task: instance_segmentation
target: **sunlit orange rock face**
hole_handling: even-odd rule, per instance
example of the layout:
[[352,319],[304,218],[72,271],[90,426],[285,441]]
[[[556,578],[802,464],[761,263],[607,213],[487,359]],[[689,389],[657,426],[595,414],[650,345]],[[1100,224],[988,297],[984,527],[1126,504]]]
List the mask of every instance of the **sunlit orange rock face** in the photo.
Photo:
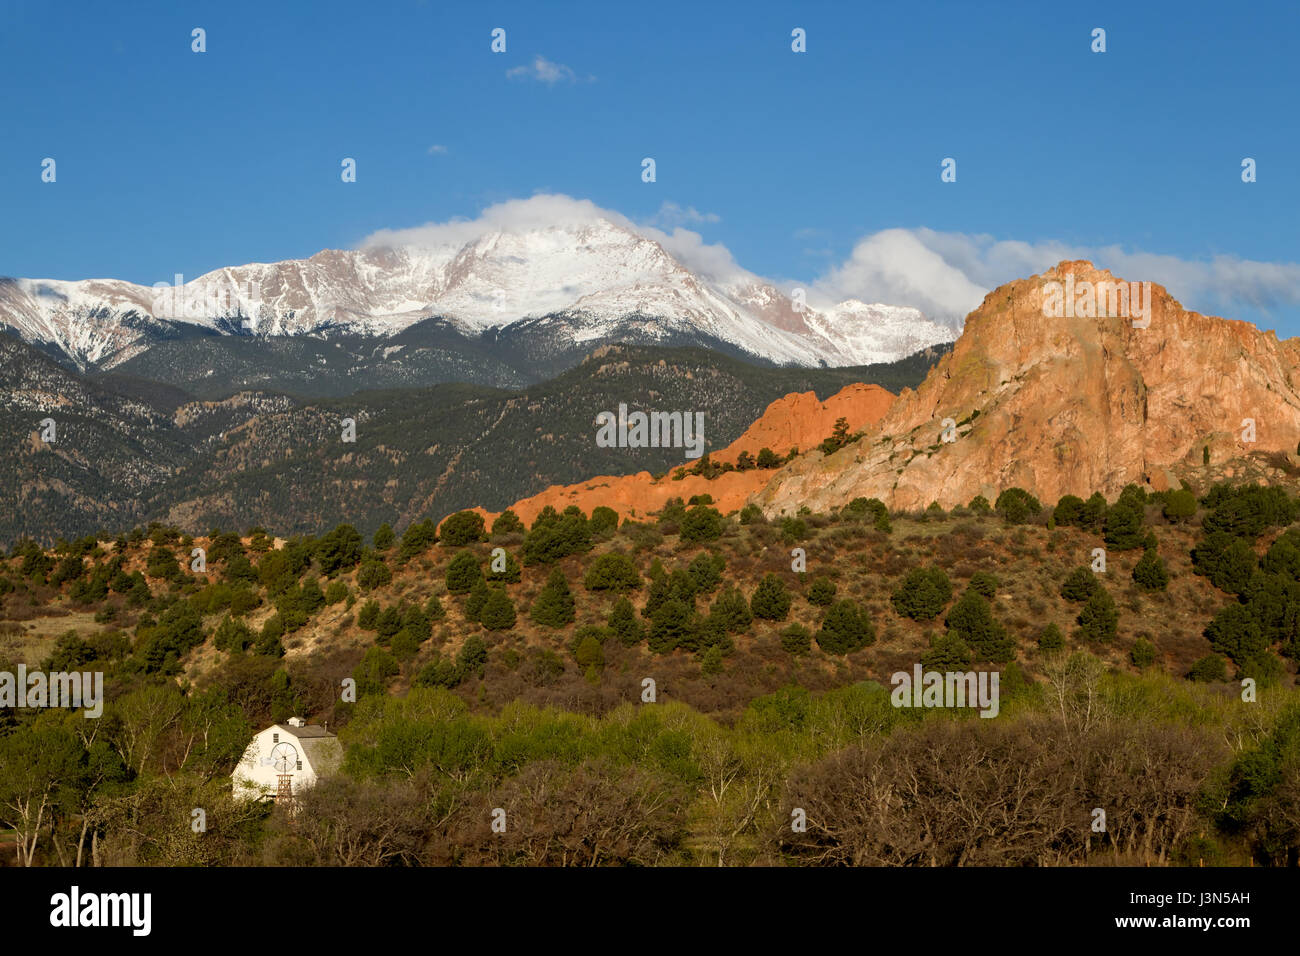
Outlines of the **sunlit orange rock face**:
[[[594,507],[605,506],[614,509],[622,517],[640,518],[661,509],[670,498],[709,494],[723,514],[741,508],[778,473],[756,469],[723,473],[711,481],[695,475],[672,481],[671,475],[656,482],[648,471],[624,476],[599,476],[576,484],[551,487],[510,507],[528,525],[548,504],[560,511],[573,504],[589,514]],[[715,461],[734,463],[742,449],[755,457],[764,446],[783,456],[793,448],[805,449],[816,445],[832,433],[836,420],[845,417],[851,432],[860,431],[879,421],[894,400],[893,394],[878,386],[854,383],[822,402],[812,392],[791,394],[773,402],[737,441],[711,456]],[[476,509],[487,516],[489,524],[497,515]]]
[[[820,512],[862,496],[878,498],[897,509],[963,505],[980,493],[992,501],[1001,489],[1019,485],[1051,504],[1067,493],[1085,496],[1099,490],[1112,500],[1130,481],[1159,490],[1200,465],[1205,447],[1214,462],[1262,451],[1295,452],[1300,435],[1300,339],[1283,340],[1248,323],[1188,312],[1160,286],[1150,282],[1146,316],[1111,314],[1111,300],[1087,306],[1085,289],[1114,289],[1115,277],[1085,261],[1065,261],[1041,275],[1008,283],[992,292],[967,318],[962,335],[914,393],[906,388],[864,439],[827,457],[814,450],[785,466],[753,499],[770,517],[805,505]],[[1062,287],[1083,298],[1074,308],[1060,309]],[[943,442],[944,419],[952,419],[954,441]],[[1248,442],[1247,418],[1254,421],[1254,442]]]

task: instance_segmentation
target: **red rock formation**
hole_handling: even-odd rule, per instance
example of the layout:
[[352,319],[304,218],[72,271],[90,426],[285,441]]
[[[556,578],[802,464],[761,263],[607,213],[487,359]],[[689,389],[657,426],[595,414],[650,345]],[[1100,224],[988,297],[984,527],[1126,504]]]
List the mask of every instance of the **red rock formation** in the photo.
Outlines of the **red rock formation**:
[[[528,525],[548,504],[560,511],[573,504],[589,514],[597,506],[611,507],[622,517],[642,518],[661,509],[670,498],[710,494],[717,509],[725,513],[741,508],[774,477],[774,470],[729,471],[711,480],[691,475],[676,481],[670,475],[656,482],[647,471],[625,476],[599,476],[573,485],[553,486],[510,507]],[[821,403],[813,393],[793,393],[773,402],[737,441],[710,457],[715,461],[734,463],[739,452],[747,449],[754,457],[764,446],[783,456],[793,447],[804,449],[816,445],[831,434],[836,420],[844,416],[852,433],[863,429],[882,418],[895,396],[877,385],[851,384]],[[489,526],[497,515],[475,508],[486,516]]]
[[[1188,312],[1159,285],[1150,284],[1148,319],[1090,314],[1090,309],[1057,310],[1051,298],[1068,283],[1080,295],[1088,284],[1117,281],[1088,262],[1064,262],[1040,276],[1010,282],[991,293],[967,318],[963,334],[915,392],[905,389],[879,424],[863,440],[828,457],[814,451],[785,466],[754,499],[771,516],[806,505],[817,511],[840,505],[858,496],[876,497],[899,509],[966,504],[979,493],[991,500],[1010,485],[1027,488],[1048,504],[1067,493],[1085,496],[1099,490],[1112,499],[1130,481],[1164,488],[1201,463],[1202,449],[1208,446],[1215,461],[1261,451],[1294,452],[1300,439],[1300,339],[1279,340],[1247,323]],[[944,418],[956,422],[956,441],[941,442]],[[1255,443],[1243,442],[1244,419],[1255,420]]]

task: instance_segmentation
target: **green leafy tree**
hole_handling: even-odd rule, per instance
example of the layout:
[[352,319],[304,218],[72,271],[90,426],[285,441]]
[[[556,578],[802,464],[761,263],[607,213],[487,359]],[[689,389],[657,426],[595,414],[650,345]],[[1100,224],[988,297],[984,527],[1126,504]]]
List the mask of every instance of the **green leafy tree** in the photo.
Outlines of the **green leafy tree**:
[[618,513],[608,506],[597,506],[592,511],[589,523],[591,533],[598,536],[607,537],[615,532],[618,527]]
[[807,599],[812,605],[824,607],[829,606],[834,600],[837,590],[835,583],[825,576],[819,576],[812,581],[807,590]]
[[564,627],[573,622],[575,618],[575,602],[566,577],[560,569],[556,568],[551,572],[545,585],[537,595],[530,609],[530,616],[535,623],[552,628]]
[[978,571],[972,575],[968,587],[989,601],[993,600],[1000,586],[1000,580],[990,572]]
[[723,590],[714,601],[711,608],[711,616],[716,619],[721,628],[728,633],[744,633],[752,622],[753,616],[749,603],[739,589],[732,587]]
[[973,650],[977,659],[998,662],[1013,660],[1015,654],[1015,644],[1008,636],[1005,628],[993,618],[989,602],[977,591],[971,589],[966,591],[948,613],[946,620],[949,633],[959,638]]
[[767,620],[781,621],[786,619],[791,605],[791,597],[783,581],[776,574],[768,573],[759,583],[749,605],[755,617]]
[[866,612],[851,600],[840,600],[828,608],[816,637],[819,647],[830,654],[841,655],[848,654],[874,643],[875,632]]
[[1101,587],[1092,571],[1085,567],[1076,567],[1067,576],[1062,585],[1060,593],[1065,599],[1076,602],[1085,602]]
[[1064,639],[1059,627],[1054,623],[1049,623],[1044,629],[1039,639],[1038,645],[1040,650],[1049,652],[1063,649],[1065,645]]
[[461,551],[454,556],[448,566],[445,575],[445,581],[448,591],[453,594],[462,594],[469,593],[476,585],[484,580],[481,567],[478,558],[470,551]]
[[1004,519],[1009,524],[1023,524],[1035,517],[1041,512],[1042,506],[1035,497],[1023,489],[1016,487],[1012,487],[1003,491],[998,497],[995,503],[995,509]]
[[375,550],[381,552],[386,551],[393,547],[396,541],[396,536],[390,524],[384,521],[376,530],[373,536],[373,546]]
[[442,545],[450,547],[462,547],[485,540],[484,519],[478,512],[463,510],[446,517],[439,530],[439,538]]
[[1147,550],[1135,566],[1132,575],[1133,580],[1142,588],[1149,591],[1164,590],[1168,585],[1169,577],[1164,561],[1155,550]]
[[634,562],[627,554],[615,551],[601,555],[590,564],[584,579],[584,584],[587,590],[625,592],[640,588],[641,577]]
[[635,646],[645,639],[645,630],[637,616],[634,607],[627,598],[622,597],[614,602],[607,620],[610,628],[625,646]]
[[781,643],[783,650],[794,656],[806,655],[810,652],[813,633],[805,626],[796,622],[789,625],[781,631]]
[[1113,599],[1105,588],[1099,586],[1087,599],[1077,619],[1081,637],[1086,640],[1104,643],[1113,640],[1117,632],[1118,612]]
[[701,552],[692,559],[686,570],[694,583],[694,591],[698,594],[705,594],[713,592],[722,581],[722,574],[726,566],[726,560],[722,555],[705,552]]
[[952,587],[947,575],[941,568],[913,568],[892,595],[891,599],[896,611],[901,615],[918,621],[931,620],[939,615],[952,597]]
[[683,540],[693,542],[715,540],[722,536],[723,524],[722,516],[717,510],[708,506],[698,505],[687,510],[680,524],[680,533]]
[[507,631],[515,626],[517,618],[516,610],[513,603],[502,588],[492,588],[479,614],[479,621],[489,631]]
[[964,671],[969,668],[972,660],[972,650],[956,632],[949,631],[943,634],[931,636],[929,648],[921,656],[920,661],[924,669],[944,672],[951,671]]
[[323,574],[331,576],[356,566],[361,560],[364,543],[360,534],[351,524],[340,524],[321,538],[317,543],[315,550],[315,556]]

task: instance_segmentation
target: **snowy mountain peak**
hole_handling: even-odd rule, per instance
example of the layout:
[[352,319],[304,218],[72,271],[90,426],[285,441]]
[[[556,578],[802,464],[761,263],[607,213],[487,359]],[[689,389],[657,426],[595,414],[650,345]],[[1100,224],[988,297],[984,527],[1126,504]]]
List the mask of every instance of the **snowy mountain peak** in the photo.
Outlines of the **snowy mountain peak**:
[[643,337],[706,336],[781,364],[844,366],[890,361],[954,337],[953,331],[910,308],[849,301],[817,309],[747,272],[720,279],[693,273],[653,238],[605,217],[593,217],[563,224],[543,223],[434,238],[429,242],[370,245],[358,250],[324,250],[306,259],[226,267],[184,282],[183,276],[151,287],[113,280],[52,280],[0,279],[0,321],[28,340],[56,346],[80,364],[112,364],[147,347],[149,334],[162,320],[198,325],[226,334],[291,335],[342,329],[369,335],[391,335],[425,318],[441,316],[469,335],[551,315],[565,314],[573,341],[594,342],[616,335],[628,320],[637,320]]

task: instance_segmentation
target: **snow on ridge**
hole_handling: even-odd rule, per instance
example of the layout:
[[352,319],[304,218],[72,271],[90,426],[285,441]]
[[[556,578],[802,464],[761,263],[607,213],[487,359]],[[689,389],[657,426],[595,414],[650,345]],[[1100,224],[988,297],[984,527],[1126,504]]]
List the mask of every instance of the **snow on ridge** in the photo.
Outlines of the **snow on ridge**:
[[153,288],[112,279],[0,281],[0,319],[29,340],[55,344],[80,363],[95,363],[142,338],[128,319],[167,319],[226,331],[245,322],[253,333],[276,335],[301,334],[341,325],[374,336],[393,334],[429,316],[442,315],[469,334],[555,313],[583,317],[579,341],[593,341],[631,315],[655,316],[666,336],[673,332],[704,334],[780,364],[844,366],[890,361],[954,337],[953,331],[912,308],[850,301],[797,310],[787,294],[748,272],[722,281],[692,273],[653,239],[624,224],[598,218],[577,223],[487,232],[459,245],[443,242],[430,247],[371,245],[359,250],[323,250],[306,259],[219,268],[172,288]]

